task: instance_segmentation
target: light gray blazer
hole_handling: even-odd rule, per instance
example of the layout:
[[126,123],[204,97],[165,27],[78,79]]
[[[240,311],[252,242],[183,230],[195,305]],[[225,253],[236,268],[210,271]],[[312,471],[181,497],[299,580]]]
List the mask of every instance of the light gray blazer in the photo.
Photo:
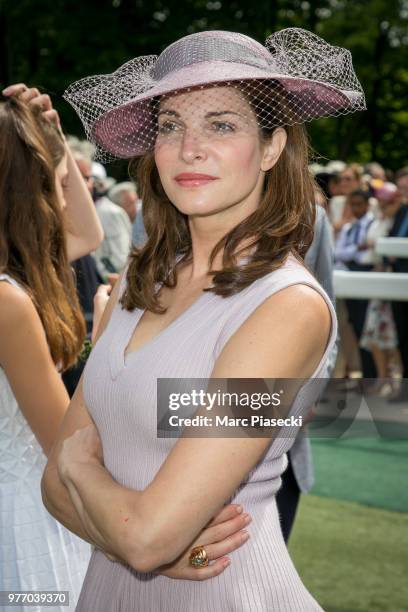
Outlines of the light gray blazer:
[[[334,258],[334,248],[330,223],[324,209],[318,205],[316,212],[315,232],[313,241],[305,257],[305,263],[317,279],[335,305],[335,301],[332,278]],[[304,429],[301,429],[289,453],[295,477],[301,492],[306,493],[314,486],[314,472],[310,440]],[[338,341],[330,353],[327,369],[327,375],[330,376],[335,364],[338,348]]]

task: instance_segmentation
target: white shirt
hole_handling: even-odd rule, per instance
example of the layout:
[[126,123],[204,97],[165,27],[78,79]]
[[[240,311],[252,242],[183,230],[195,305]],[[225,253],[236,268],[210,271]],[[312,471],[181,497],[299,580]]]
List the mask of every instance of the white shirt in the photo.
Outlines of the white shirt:
[[368,230],[375,218],[374,214],[369,210],[363,217],[358,220],[345,224],[341,230],[335,246],[335,258],[336,262],[343,263],[353,261],[360,264],[372,263],[369,259],[367,262],[367,251],[358,251],[358,246],[366,242]]

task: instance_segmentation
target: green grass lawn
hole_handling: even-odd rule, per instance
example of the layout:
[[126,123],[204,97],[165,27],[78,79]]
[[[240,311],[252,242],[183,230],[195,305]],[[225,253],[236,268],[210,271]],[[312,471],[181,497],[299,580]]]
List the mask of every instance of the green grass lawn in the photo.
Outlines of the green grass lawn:
[[313,494],[320,496],[361,503],[369,506],[402,512],[408,512],[408,478],[407,474],[408,458],[408,440],[389,440],[383,438],[367,437],[365,438],[328,439],[312,439],[313,454],[316,476],[316,484],[313,490]]
[[408,612],[408,480],[407,476],[408,454],[408,440],[392,440],[374,436],[370,438],[312,439],[316,478],[316,484],[311,495],[302,496],[298,514],[289,547],[294,562],[305,584],[326,612]]
[[406,612],[408,608],[408,514],[367,507],[359,504],[308,495],[302,497],[289,548],[291,555],[304,583],[326,612]]

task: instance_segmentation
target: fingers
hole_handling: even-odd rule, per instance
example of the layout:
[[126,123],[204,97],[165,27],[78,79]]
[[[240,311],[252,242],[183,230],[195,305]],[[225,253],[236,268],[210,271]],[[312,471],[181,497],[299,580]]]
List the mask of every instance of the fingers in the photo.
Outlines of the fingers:
[[[40,108],[45,112],[54,110],[53,109],[51,99],[49,95],[47,94],[43,94],[37,93],[39,94],[35,96],[33,95],[28,101],[32,104],[37,106]],[[26,91],[25,93],[21,95],[21,98],[26,95]],[[39,90],[34,90],[35,91],[39,92],[37,91]]]
[[108,280],[109,284],[113,287],[117,281],[119,277],[119,274],[117,273],[111,273],[109,274],[108,275]]
[[27,103],[31,103],[36,99],[40,97],[41,95],[38,89],[36,88],[28,88],[23,91],[23,92],[19,94],[19,99],[20,99]]
[[98,286],[97,290],[96,295],[101,296],[109,296],[112,290],[112,286],[109,284],[102,284]]
[[26,85],[23,83],[17,83],[19,84],[14,84],[9,86],[5,88],[2,92],[3,95],[8,96],[18,95],[28,89]]
[[224,540],[230,536],[246,527],[251,521],[250,515],[245,513],[234,518],[206,529],[201,533],[199,538],[202,545],[212,544]]
[[53,107],[51,99],[48,94],[41,94],[37,87],[28,88],[24,83],[17,83],[9,86],[2,91],[3,95],[8,96],[17,96],[20,100],[40,108],[44,117],[48,120],[53,123],[59,128],[61,127],[58,113]]
[[205,549],[209,560],[219,559],[230,553],[234,551],[243,545],[250,538],[250,534],[246,530],[242,530],[221,541],[221,542],[206,545]]
[[112,286],[106,284],[104,285],[99,285],[96,293],[95,294],[93,299],[94,303],[94,308],[104,308],[108,301],[112,290]]
[[94,308],[104,308],[106,305],[109,299],[112,290],[112,286],[107,284],[105,285],[99,285],[99,286],[96,293],[94,297]]
[[208,559],[211,563],[206,567],[195,568],[190,566],[188,560],[189,552],[184,556],[182,565],[179,562],[177,567],[163,567],[159,573],[171,578],[203,581],[216,576],[222,573],[227,568],[231,561],[225,555],[236,550],[244,544],[250,537],[248,532],[242,528],[251,523],[251,518],[249,514],[236,514],[238,509],[241,513],[240,506],[234,505],[229,505],[221,510],[216,519],[224,518],[228,516],[234,517],[219,523],[214,523],[215,518],[211,523],[213,525],[203,530],[199,537],[191,546],[204,546]]
[[208,523],[207,527],[210,527],[236,517],[238,515],[242,513],[243,509],[241,505],[234,504],[230,504],[223,507],[213,519]]
[[18,96],[20,100],[28,103],[32,101],[32,100],[36,98],[41,97],[41,94],[37,88],[33,87],[34,88],[28,88],[25,84],[21,83],[20,84],[12,85],[3,90],[3,94],[9,96]]
[[51,109],[53,110],[48,110],[43,112],[43,116],[52,123],[54,123],[55,124],[57,128],[61,129],[61,125],[60,120],[58,113],[55,109]]
[[203,581],[213,577],[217,576],[223,572],[231,563],[230,559],[226,558],[221,558],[206,567],[197,569],[193,568],[183,571],[181,576],[175,575],[170,577],[178,578],[182,577],[184,579],[198,581]]

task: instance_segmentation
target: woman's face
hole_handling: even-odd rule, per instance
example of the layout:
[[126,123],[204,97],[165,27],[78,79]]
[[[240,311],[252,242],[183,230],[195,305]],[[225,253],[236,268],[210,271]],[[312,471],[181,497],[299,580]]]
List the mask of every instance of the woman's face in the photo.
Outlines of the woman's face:
[[352,169],[347,168],[341,173],[340,180],[340,190],[343,195],[349,195],[353,191],[357,190],[360,186],[360,181],[356,178]]
[[67,205],[65,198],[65,193],[67,186],[68,174],[67,157],[66,153],[57,166],[55,170],[55,183],[57,196],[61,209],[65,209]]
[[170,201],[184,214],[191,216],[210,216],[235,207],[248,215],[255,209],[260,201],[265,171],[274,165],[286,141],[286,133],[280,128],[280,136],[267,146],[262,144],[255,115],[246,99],[238,90],[226,86],[203,89],[176,95],[163,99],[158,110],[158,134],[155,147],[155,161],[163,187]]

